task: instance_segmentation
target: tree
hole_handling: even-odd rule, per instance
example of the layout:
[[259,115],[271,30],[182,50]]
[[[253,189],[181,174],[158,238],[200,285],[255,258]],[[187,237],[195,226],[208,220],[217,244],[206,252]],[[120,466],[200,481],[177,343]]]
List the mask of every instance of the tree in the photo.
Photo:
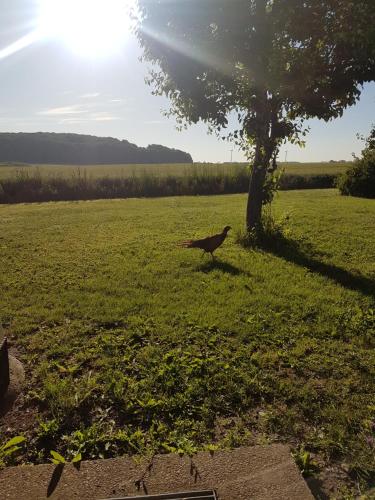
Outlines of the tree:
[[375,150],[375,124],[373,124],[369,135],[366,139],[366,146],[365,150]]
[[360,136],[357,137],[365,141],[365,147],[362,151],[362,156],[359,158],[355,157],[354,163],[350,166],[348,170],[339,176],[337,180],[337,186],[341,194],[368,198],[375,198],[375,125],[373,125],[369,135],[367,138]]
[[359,99],[362,83],[375,80],[375,0],[138,0],[140,20],[136,31],[146,60],[159,66],[151,70],[148,81],[153,87],[153,94],[167,96],[171,102],[170,114],[175,115],[180,125],[203,121],[220,134],[225,134],[229,116],[236,112],[239,124],[238,130],[228,135],[238,141],[244,150],[252,152],[252,167],[250,177],[246,224],[249,230],[260,227],[262,205],[268,197],[266,186],[276,167],[275,159],[281,143],[286,140],[298,143],[304,134],[303,120],[314,117],[326,120],[340,116],[346,107],[354,104]]

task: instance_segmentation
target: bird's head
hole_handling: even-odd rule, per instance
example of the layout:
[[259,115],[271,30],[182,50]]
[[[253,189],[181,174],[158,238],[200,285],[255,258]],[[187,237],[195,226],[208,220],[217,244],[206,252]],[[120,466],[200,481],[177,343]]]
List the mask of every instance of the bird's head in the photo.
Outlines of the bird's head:
[[227,234],[228,232],[231,228],[231,226],[225,226],[224,230],[222,231]]

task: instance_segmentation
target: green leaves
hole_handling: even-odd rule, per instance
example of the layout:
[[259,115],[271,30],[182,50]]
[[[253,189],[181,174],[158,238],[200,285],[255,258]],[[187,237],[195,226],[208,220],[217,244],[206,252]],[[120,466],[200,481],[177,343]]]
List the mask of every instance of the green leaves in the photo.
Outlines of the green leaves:
[[15,436],[15,437],[6,442],[4,445],[0,446],[0,468],[5,466],[5,460],[8,456],[9,457],[22,448],[18,445],[26,441],[25,437],[21,436]]
[[203,2],[168,2],[168,8],[161,8],[160,3],[147,0],[138,0],[143,15],[137,34],[143,48],[145,59],[157,64],[162,69],[151,74],[150,81],[158,94],[164,94],[172,100],[172,112],[180,119],[185,118],[187,122],[206,121],[219,128],[225,123],[231,111],[239,109],[245,111],[245,116],[257,111],[259,91],[265,91],[277,99],[278,109],[300,117],[315,116],[325,119],[340,115],[343,109],[357,100],[359,94],[358,85],[375,78],[375,6],[373,2],[353,2],[349,0],[333,3],[327,0],[310,0],[303,2],[292,0],[276,0],[271,3],[257,1],[237,0],[235,10],[229,1],[218,0],[208,5]]
[[9,450],[15,447],[19,444],[25,441],[25,437],[21,436],[16,436],[10,440],[4,445],[1,447],[0,448],[2,451]]
[[[57,452],[51,449],[50,453],[52,457],[53,458],[49,460],[51,460],[53,464],[58,465],[67,464],[68,462],[62,455]],[[78,464],[82,459],[82,455],[80,452],[75,455],[71,461],[72,464]]]
[[77,453],[77,455],[75,455],[71,462],[71,463],[76,464],[82,461],[82,455],[81,453]]
[[64,464],[66,463],[66,461],[64,457],[57,452],[53,450],[51,450],[50,453],[51,454],[53,458],[51,460],[55,465]]
[[362,158],[356,158],[352,166],[338,178],[337,185],[342,195],[347,195],[375,199],[375,126],[366,142],[366,147],[362,152]]
[[292,454],[297,464],[300,469],[303,476],[308,477],[318,470],[317,463],[313,459],[311,453],[304,448],[302,445],[299,450],[297,450]]

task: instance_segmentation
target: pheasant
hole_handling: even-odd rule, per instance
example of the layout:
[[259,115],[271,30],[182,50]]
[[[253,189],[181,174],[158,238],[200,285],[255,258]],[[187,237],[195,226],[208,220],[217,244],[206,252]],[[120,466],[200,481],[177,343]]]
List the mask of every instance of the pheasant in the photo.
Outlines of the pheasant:
[[210,253],[213,259],[214,259],[213,253],[224,241],[226,237],[228,232],[231,228],[230,226],[226,226],[221,233],[210,236],[203,239],[193,240],[188,240],[181,243],[181,246],[185,248],[197,248],[202,249],[206,253]]

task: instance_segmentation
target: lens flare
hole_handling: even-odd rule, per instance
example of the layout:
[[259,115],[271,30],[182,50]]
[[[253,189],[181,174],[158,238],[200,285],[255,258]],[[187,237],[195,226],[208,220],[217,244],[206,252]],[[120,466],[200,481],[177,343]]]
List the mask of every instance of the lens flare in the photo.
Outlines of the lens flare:
[[130,8],[131,2],[127,0],[41,0],[38,24],[38,29],[43,38],[57,38],[63,41],[71,50],[80,55],[94,58],[107,56],[120,51],[124,46],[130,30]]
[[40,34],[37,30],[31,32],[15,41],[4,48],[0,49],[0,60],[8,57],[22,50],[36,42],[41,38]]

